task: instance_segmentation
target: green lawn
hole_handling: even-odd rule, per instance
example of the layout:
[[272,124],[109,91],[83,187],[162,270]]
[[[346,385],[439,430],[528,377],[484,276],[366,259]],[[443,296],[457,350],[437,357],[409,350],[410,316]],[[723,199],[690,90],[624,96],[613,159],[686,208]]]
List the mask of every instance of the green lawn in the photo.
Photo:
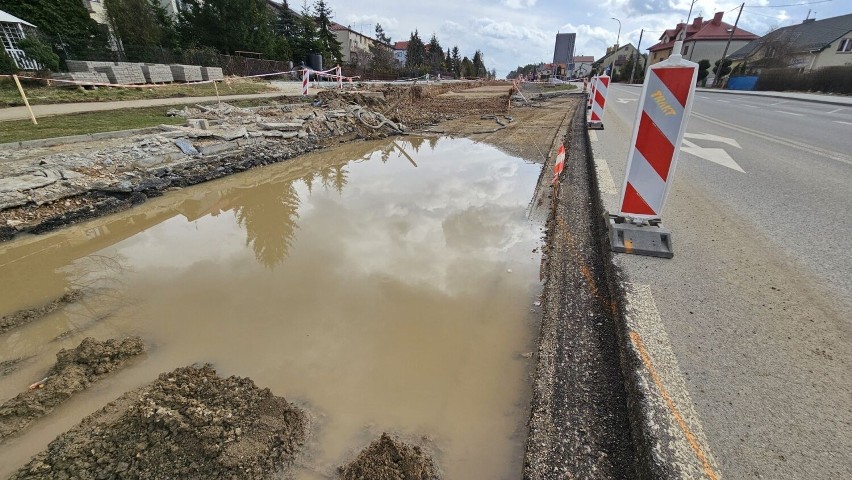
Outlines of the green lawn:
[[[101,87],[91,90],[82,90],[72,87],[62,87],[25,84],[24,88],[31,105],[37,105],[86,102],[99,102],[143,99],[216,96],[215,86],[211,84],[193,85],[176,84],[146,88],[135,88]],[[219,82],[218,87],[220,95],[248,94],[274,92],[274,88],[262,81],[238,80],[229,83]],[[2,79],[0,83],[0,108],[25,105],[13,81],[8,79]]]
[[20,120],[0,122],[0,143],[5,143],[37,139],[132,129],[156,126],[162,124],[176,125],[185,123],[186,119],[179,117],[169,117],[164,114],[169,109],[182,107],[181,106],[165,106],[92,112],[43,117],[38,119],[39,125],[33,125],[30,120]]

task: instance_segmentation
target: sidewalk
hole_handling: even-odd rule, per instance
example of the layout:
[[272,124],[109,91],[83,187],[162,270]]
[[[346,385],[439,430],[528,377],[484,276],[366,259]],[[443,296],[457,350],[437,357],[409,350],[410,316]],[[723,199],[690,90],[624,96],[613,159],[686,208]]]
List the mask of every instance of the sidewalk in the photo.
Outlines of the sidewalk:
[[[85,112],[113,110],[117,109],[192,104],[218,101],[216,96],[208,96],[204,97],[184,97],[106,102],[94,102],[42,105],[31,106],[37,119],[41,117]],[[0,109],[0,122],[14,120],[25,120],[31,118],[25,106]],[[276,97],[286,95],[286,92],[274,92],[270,93],[237,95],[224,95],[220,97],[222,101]]]

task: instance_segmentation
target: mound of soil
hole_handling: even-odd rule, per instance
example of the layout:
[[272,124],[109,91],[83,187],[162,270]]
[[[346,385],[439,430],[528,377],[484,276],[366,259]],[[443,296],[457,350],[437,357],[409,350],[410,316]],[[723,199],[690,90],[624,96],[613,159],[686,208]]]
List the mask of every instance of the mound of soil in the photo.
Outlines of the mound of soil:
[[81,291],[71,291],[45,305],[36,308],[21,310],[6,316],[0,317],[0,334],[4,333],[7,331],[25,324],[42,317],[62,307],[63,305],[74,302],[82,296]]
[[236,377],[220,378],[211,366],[185,367],[159,376],[158,380],[145,387],[125,394],[50,443],[46,451],[40,453],[10,478],[15,479],[155,479],[270,478],[291,463],[305,441],[308,423],[305,413],[282,398],[274,396],[268,389],[258,388],[251,379]]
[[423,452],[419,446],[408,444],[384,432],[379,439],[373,442],[360,453],[356,459],[346,466],[340,468],[340,479],[345,480],[435,480],[440,478],[431,456]]
[[145,346],[139,337],[132,337],[119,342],[112,339],[102,342],[86,337],[77,348],[69,350],[63,348],[57,355],[57,362],[48,372],[45,379],[33,385],[29,391],[20,394],[4,403],[0,408],[0,440],[21,430],[38,418],[48,414],[73,394],[86,389],[91,384],[121,366],[128,359],[143,352]]

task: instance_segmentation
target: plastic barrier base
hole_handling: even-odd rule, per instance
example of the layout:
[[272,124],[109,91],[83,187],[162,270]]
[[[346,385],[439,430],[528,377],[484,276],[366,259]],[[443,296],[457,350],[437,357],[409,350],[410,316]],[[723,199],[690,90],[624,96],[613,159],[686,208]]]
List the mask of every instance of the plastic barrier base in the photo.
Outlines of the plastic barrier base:
[[648,223],[638,224],[630,223],[623,217],[608,215],[608,227],[612,251],[618,253],[625,253],[650,256],[671,259],[673,255],[671,232],[657,223]]
[[591,121],[587,122],[587,128],[591,130],[604,130],[604,126],[602,122],[594,122]]

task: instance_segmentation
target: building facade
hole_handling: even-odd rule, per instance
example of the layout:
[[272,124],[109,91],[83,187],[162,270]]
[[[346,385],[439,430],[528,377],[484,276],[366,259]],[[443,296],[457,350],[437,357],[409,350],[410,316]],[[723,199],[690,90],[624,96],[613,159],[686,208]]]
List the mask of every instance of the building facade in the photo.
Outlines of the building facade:
[[344,63],[351,64],[361,64],[369,59],[370,49],[377,46],[384,48],[391,52],[392,47],[382,43],[373,38],[355,31],[348,27],[336,23],[332,23],[331,28],[337,39],[341,44],[341,52]]
[[556,66],[552,74],[558,76],[566,76],[574,71],[574,57],[576,33],[560,33],[556,35],[554,51],[553,62]]
[[593,63],[593,69],[599,74],[606,73],[612,77],[624,78],[624,76],[629,76],[630,72],[625,72],[621,70],[628,64],[631,58],[638,58],[639,64],[644,65],[644,58],[632,44],[629,43],[621,46],[616,45],[607,48],[606,55],[597,61]]
[[18,43],[22,39],[26,38],[28,30],[37,28],[35,26],[0,9],[0,38],[2,41],[4,50],[13,60],[18,68],[25,70],[35,70],[39,69],[39,65],[35,62],[27,57],[23,51],[19,48]]
[[735,65],[745,62],[752,67],[782,67],[797,68],[803,71],[811,71],[826,67],[852,65],[852,14],[820,20],[808,19],[799,24],[777,29],[735,51],[729,56]]
[[755,34],[721,21],[725,12],[716,12],[712,20],[705,21],[702,17],[696,17],[690,24],[680,23],[675,28],[664,31],[657,43],[649,48],[649,64],[654,64],[664,60],[671,56],[675,40],[682,39],[683,43],[683,48],[681,52],[684,58],[696,62],[703,60],[708,60],[712,63],[721,59],[730,36],[731,42],[727,52],[733,52],[759,37]]

